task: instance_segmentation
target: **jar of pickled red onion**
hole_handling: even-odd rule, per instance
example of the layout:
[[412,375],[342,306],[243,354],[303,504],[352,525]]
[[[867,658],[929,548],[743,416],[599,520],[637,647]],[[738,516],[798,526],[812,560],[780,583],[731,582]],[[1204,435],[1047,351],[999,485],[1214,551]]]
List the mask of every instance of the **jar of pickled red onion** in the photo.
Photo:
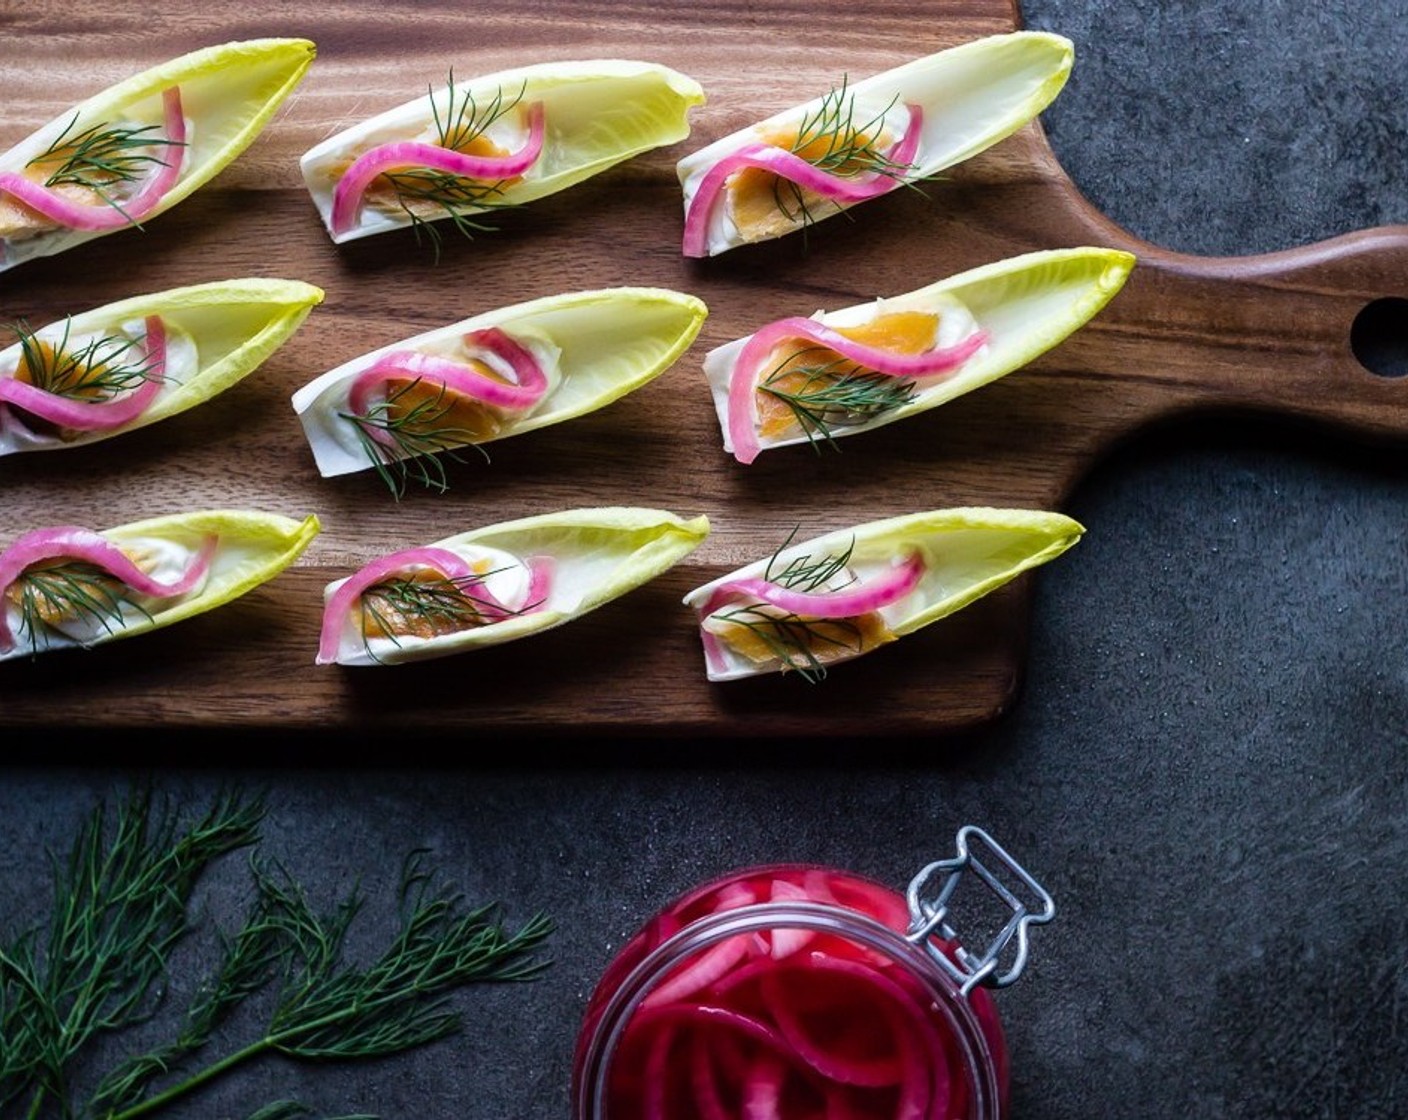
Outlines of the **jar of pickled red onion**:
[[[981,1120],[1004,1116],[1008,1089],[1008,1052],[990,989],[1014,982],[1027,962],[1029,928],[1055,916],[1051,896],[984,832],[969,825],[959,832],[957,856],[924,867],[903,894],[854,873],[820,866],[789,864],[744,869],[690,891],[650,919],[611,962],[588,1002],[572,1072],[576,1120]],[[996,931],[979,950],[965,945],[958,910],[974,907],[973,895],[986,905],[985,928]],[[966,882],[987,891],[964,890],[961,908],[955,895]]]

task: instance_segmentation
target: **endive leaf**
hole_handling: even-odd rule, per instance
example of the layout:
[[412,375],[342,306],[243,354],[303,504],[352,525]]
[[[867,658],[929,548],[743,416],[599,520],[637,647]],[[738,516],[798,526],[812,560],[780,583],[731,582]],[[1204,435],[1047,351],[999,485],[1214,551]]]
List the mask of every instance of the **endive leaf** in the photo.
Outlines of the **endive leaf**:
[[[298,38],[267,38],[232,42],[200,49],[134,75],[81,102],[0,155],[0,171],[24,175],[28,164],[62,138],[70,140],[90,129],[130,128],[151,130],[146,135],[159,135],[164,121],[163,93],[176,88],[187,124],[184,145],[174,154],[180,157],[179,175],[142,222],[165,212],[216,176],[247,148],[302,79],[316,55],[314,43]],[[59,227],[16,204],[0,190],[0,272],[32,258],[52,255],[115,230],[88,230]]]
[[[133,297],[86,311],[31,331],[31,337],[71,355],[81,352],[86,340],[114,339],[98,353],[110,353],[121,345],[142,343],[148,317],[157,317],[165,333],[167,353],[159,389],[139,415],[117,427],[78,431],[56,431],[52,425],[36,424],[0,400],[0,455],[91,444],[166,419],[214,397],[250,374],[291,337],[325,295],[321,289],[301,281],[260,278],[237,278],[182,287]],[[25,354],[22,341],[0,351],[0,381],[15,378]]]
[[[344,363],[299,389],[291,398],[322,476],[331,477],[372,468],[393,474],[392,483],[405,483],[405,463],[543,428],[595,411],[648,383],[669,368],[691,345],[707,316],[707,307],[699,298],[667,289],[624,287],[554,295],[498,309],[394,343]],[[463,361],[465,335],[488,330],[500,330],[533,353],[549,384],[546,394],[529,410],[496,416],[502,428],[480,438],[469,438],[465,429],[432,413],[427,423],[433,427],[393,448],[366,439],[367,424],[359,422],[350,403],[355,380],[385,356],[406,351]],[[433,485],[434,476],[421,472],[421,480]]]
[[1070,39],[1046,32],[1020,31],[975,40],[922,58],[857,82],[839,81],[835,89],[714,142],[677,162],[677,175],[683,191],[686,226],[684,253],[689,256],[713,256],[734,247],[779,237],[855,206],[863,197],[849,201],[792,189],[766,172],[753,176],[762,204],[752,207],[735,172],[716,196],[710,170],[757,144],[794,152],[812,166],[871,197],[927,179],[966,160],[1013,134],[1043,111],[1063,89],[1073,65],[1074,49]]
[[[208,571],[191,591],[168,598],[136,596],[119,609],[113,606],[125,598],[120,588],[109,592],[99,607],[65,612],[51,599],[49,609],[59,611],[59,617],[40,620],[24,610],[23,578],[0,587],[0,609],[4,609],[8,633],[16,641],[8,649],[0,642],[0,661],[55,649],[93,646],[158,629],[224,605],[267,582],[289,567],[306,549],[321,529],[316,514],[298,520],[257,510],[211,509],[156,517],[103,530],[98,534],[126,552],[151,576],[169,580],[187,570],[204,549],[210,549]],[[0,570],[14,566],[8,562],[19,542],[0,552]],[[46,560],[28,571],[62,571]]]
[[[786,542],[773,554],[691,591],[682,601],[699,614],[709,680],[724,681],[773,672],[797,671],[812,680],[824,678],[828,664],[853,659],[955,612],[1033,568],[1056,558],[1077,542],[1085,530],[1082,525],[1059,513],[1027,510],[963,507],[898,516],[836,531],[799,543]],[[795,591],[810,591],[822,596],[855,594],[890,584],[903,592],[889,602],[863,614],[834,617],[818,626],[818,615],[780,609],[761,614],[754,609],[762,602],[752,590],[729,588],[740,580],[752,580]],[[802,576],[824,571],[826,579],[813,587]],[[908,565],[909,580],[899,582],[900,565]]]
[[[1085,325],[1121,290],[1136,261],[1131,253],[1094,246],[1033,252],[964,272],[905,294],[830,312],[817,311],[810,319],[838,329],[863,329],[894,313],[919,312],[938,317],[938,346],[950,346],[979,331],[982,347],[951,371],[910,380],[911,395],[868,413],[833,411],[818,431],[815,423],[792,421],[772,435],[760,428],[758,383],[777,362],[751,370],[738,363],[752,335],[721,345],[704,356],[704,369],[721,427],[725,449],[747,463],[761,450],[807,442],[827,441],[877,428],[924,412],[1020,369]],[[773,353],[796,352],[803,344],[782,347]],[[811,357],[812,364],[825,364],[825,358]]]
[[472,582],[459,581],[457,588],[466,598],[480,602],[487,591],[510,612],[500,620],[428,636],[403,633],[390,637],[368,633],[364,596],[360,593],[344,604],[337,599],[337,591],[357,575],[330,583],[325,590],[324,644],[318,662],[361,666],[419,661],[504,643],[568,623],[658,577],[694,550],[709,534],[709,520],[702,515],[687,520],[665,510],[634,507],[606,507],[567,510],[505,522],[457,534],[404,554],[414,562],[400,569],[401,552],[375,562],[404,574],[417,570],[416,556],[431,548],[453,552],[479,574]]
[[[630,60],[609,59],[540,63],[431,87],[428,93],[333,135],[308,151],[299,161],[308,190],[334,242],[339,243],[410,225],[415,221],[434,221],[532,201],[566,189],[642,152],[677,142],[689,135],[688,110],[705,100],[698,82],[668,67]],[[485,179],[482,205],[466,201],[407,209],[396,202],[394,193],[381,203],[359,206],[353,223],[342,229],[334,218],[334,197],[338,183],[354,160],[382,145],[418,141],[444,148],[438,126],[453,128],[454,123],[494,117],[482,134],[501,151],[520,150],[528,135],[524,117],[533,106],[542,105],[544,134],[540,153],[522,174]]]

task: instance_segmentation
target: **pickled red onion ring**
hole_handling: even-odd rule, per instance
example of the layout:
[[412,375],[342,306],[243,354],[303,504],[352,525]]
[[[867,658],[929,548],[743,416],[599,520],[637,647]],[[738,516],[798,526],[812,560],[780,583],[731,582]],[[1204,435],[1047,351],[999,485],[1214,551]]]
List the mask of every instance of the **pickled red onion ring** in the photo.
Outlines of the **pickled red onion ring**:
[[476,586],[475,599],[485,617],[494,622],[540,608],[545,600],[552,573],[550,561],[540,557],[530,558],[528,595],[523,610],[515,611],[502,604],[488,589],[468,561],[450,550],[436,547],[419,547],[395,552],[372,561],[342,583],[329,598],[325,607],[316,664],[330,664],[336,661],[343,625],[350,616],[357,601],[369,588],[394,576],[416,569],[429,569],[449,580]]
[[[218,537],[208,537],[183,574],[171,582],[163,582],[152,577],[140,567],[113,541],[99,533],[79,526],[58,526],[34,531],[21,537],[0,554],[0,597],[35,564],[51,560],[71,559],[88,563],[108,573],[138,593],[154,598],[169,598],[190,592],[205,576],[218,543]],[[8,651],[14,648],[15,640],[10,631],[5,610],[0,606],[0,650]]]
[[746,884],[741,882],[731,882],[718,889],[714,893],[713,905],[708,913],[718,913],[731,910],[759,901],[758,893]]
[[[747,1036],[735,1031],[722,1030],[710,1032],[708,1039],[710,1054],[721,1083],[732,1085],[740,1083],[746,1071],[748,1063],[748,1054],[745,1044]],[[701,1032],[695,1032],[695,1038],[701,1038]]]
[[767,1046],[780,1056],[791,1056],[792,1052],[785,1040],[776,1029],[765,1022],[748,1014],[725,1007],[696,1003],[672,1003],[655,1007],[641,1007],[635,1014],[633,1021],[643,1026],[657,1020],[665,1023],[681,1021],[695,1027],[716,1027],[744,1037]]
[[909,929],[911,919],[904,899],[883,886],[857,879],[837,882],[834,892],[827,884],[823,876],[817,875],[808,879],[807,890],[815,897],[828,898],[838,905],[867,914],[882,924],[902,934]]
[[[684,225],[683,254],[688,257],[704,257],[708,255],[707,237],[709,218],[728,180],[736,171],[749,167],[768,171],[835,202],[855,203],[885,194],[899,186],[904,176],[879,172],[870,175],[849,177],[825,171],[792,152],[772,144],[757,142],[745,146],[719,160],[702,178],[690,202]],[[902,167],[910,165],[918,146],[923,117],[922,107],[912,104],[906,106],[910,114],[905,133],[886,155],[887,160]]]
[[[770,943],[769,954],[774,959],[780,959],[799,951],[816,936],[815,931],[804,928],[780,926],[770,931]],[[791,901],[809,901],[808,893],[804,888],[781,879],[773,879],[770,890],[770,899],[773,903]]]
[[748,955],[752,940],[749,934],[736,934],[726,938],[697,955],[691,963],[654,989],[642,1002],[643,1007],[663,1006],[677,1000],[696,994],[724,976],[737,964]]
[[666,1025],[651,1041],[646,1063],[645,1084],[644,1120],[668,1120],[666,1108],[665,1095],[667,1081],[666,1066],[670,1050],[675,1040],[676,1028]]
[[823,1120],[863,1120],[863,1115],[854,1108],[848,1097],[848,1090],[842,1085],[831,1085],[826,1087],[825,1094],[825,1111],[823,1115]]
[[898,601],[913,591],[922,577],[925,567],[922,555],[915,550],[888,571],[872,579],[833,592],[798,592],[759,577],[727,580],[713,592],[700,609],[700,617],[708,617],[729,601],[742,597],[756,599],[796,615],[820,619],[841,619],[869,613]]
[[[349,390],[349,409],[354,416],[366,417],[371,407],[373,394],[393,380],[419,380],[439,385],[447,390],[497,408],[522,412],[540,402],[548,388],[547,375],[532,352],[501,329],[492,327],[466,333],[464,340],[471,351],[478,350],[498,357],[511,367],[518,383],[510,383],[483,374],[465,362],[412,350],[394,350],[384,355],[354,378]],[[387,446],[395,446],[395,440],[383,429],[373,426],[364,429],[371,438]]]
[[341,234],[353,227],[358,220],[366,191],[377,177],[389,171],[407,168],[425,168],[465,178],[485,180],[500,180],[520,176],[536,161],[542,150],[545,133],[543,104],[539,101],[528,108],[529,135],[522,148],[506,157],[473,156],[437,144],[407,141],[379,145],[357,157],[338,181],[334,190],[332,216],[333,233]]
[[13,172],[0,173],[0,192],[8,193],[25,205],[64,227],[89,231],[111,230],[130,224],[136,224],[153,213],[179,177],[184,158],[185,124],[178,87],[173,86],[163,92],[167,147],[179,149],[177,158],[168,160],[147,180],[139,191],[122,207],[107,203],[89,204],[74,201],[55,190]]
[[718,1081],[710,1051],[697,1036],[693,1041],[690,1056],[690,1084],[693,1091],[693,1102],[701,1114],[702,1120],[732,1120],[719,1090]]
[[165,328],[160,316],[146,316],[144,347],[148,360],[146,375],[136,388],[106,401],[79,401],[53,393],[13,377],[0,379],[0,402],[12,405],[60,427],[78,431],[110,431],[136,420],[146,409],[162,387],[167,359]]
[[[903,1072],[900,1060],[893,1054],[884,1057],[866,1058],[843,1055],[827,1049],[823,1042],[809,1033],[800,1015],[795,1012],[781,986],[777,969],[761,974],[760,985],[765,1008],[782,1035],[800,1058],[819,1073],[830,1080],[867,1088],[876,1088],[894,1085],[900,1082]],[[815,954],[804,968],[808,970],[827,971],[829,958],[822,954]],[[897,1025],[892,1019],[889,1025],[893,1030]]]
[[[695,956],[690,964],[674,973],[643,1000],[643,1006],[653,1006],[690,996],[714,983],[747,955],[757,942],[754,935],[739,934],[727,938],[711,946]],[[752,904],[758,900],[754,892],[742,883],[732,883],[719,890],[708,913],[719,913]]]
[[781,1062],[773,1055],[764,1053],[752,1064],[744,1080],[742,1095],[742,1120],[782,1120],[781,1101],[785,1070]]
[[766,973],[775,967],[776,961],[769,955],[761,951],[758,956],[738,965],[727,975],[721,978],[711,986],[709,992],[710,998],[718,999],[735,994],[741,990],[756,982]]
[[700,632],[701,641],[707,665],[710,671],[716,674],[723,673],[727,668],[727,658],[721,641],[716,635],[701,627]]
[[925,378],[952,371],[975,354],[988,340],[988,333],[977,329],[953,346],[906,355],[856,342],[836,330],[810,318],[790,317],[766,325],[750,337],[741,350],[730,374],[728,394],[728,429],[734,455],[742,463],[751,463],[760,452],[754,404],[754,392],[763,363],[779,343],[789,339],[800,339],[826,348],[874,373],[907,378]]
[[[883,999],[877,1005],[889,1018],[903,1054],[896,1059],[895,1077],[883,1084],[898,1084],[901,1090],[896,1119],[918,1120],[931,1115],[946,1115],[947,1099],[946,1079],[929,1077],[924,1056],[947,1053],[941,1036],[912,994],[878,967],[829,955],[813,954],[804,965],[790,966],[784,961],[780,968],[794,967],[798,973],[828,972],[851,977]],[[863,1079],[880,1075],[884,1066],[858,1063],[824,1051],[803,1033],[775,992],[764,995],[765,1007],[790,1049],[790,1053],[829,1079],[859,1086],[875,1086],[883,1083]],[[935,1102],[936,1090],[943,1096]]]
[[521,614],[542,608],[547,598],[552,578],[555,573],[555,563],[553,558],[545,556],[533,556],[526,561],[529,572],[529,581],[524,608],[516,613]]

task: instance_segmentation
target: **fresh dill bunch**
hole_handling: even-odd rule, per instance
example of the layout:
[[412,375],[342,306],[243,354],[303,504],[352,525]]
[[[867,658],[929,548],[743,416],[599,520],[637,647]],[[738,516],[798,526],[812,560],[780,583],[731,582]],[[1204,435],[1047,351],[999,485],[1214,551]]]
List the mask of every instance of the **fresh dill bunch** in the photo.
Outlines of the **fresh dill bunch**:
[[[419,849],[406,858],[401,878],[401,927],[386,950],[365,969],[345,962],[344,941],[365,900],[355,892],[339,901],[328,915],[316,913],[301,886],[283,869],[256,858],[250,861],[258,895],[255,910],[259,947],[250,951],[244,975],[262,986],[264,972],[272,967],[278,994],[264,1033],[169,1087],[134,1101],[129,1091],[121,1110],[104,1109],[103,1120],[131,1120],[155,1111],[238,1066],[272,1053],[305,1060],[344,1060],[383,1057],[439,1040],[463,1029],[463,1015],[449,1005],[451,991],[471,983],[518,981],[534,977],[550,963],[533,955],[553,928],[548,918],[538,914],[510,933],[498,918],[498,906],[464,907],[461,895],[446,889],[424,864],[425,852]],[[299,1116],[296,1102],[276,1102],[251,1118]],[[169,1055],[166,1049],[130,1061],[129,1069],[151,1070]],[[205,1039],[175,1056],[184,1059],[207,1044]],[[143,1076],[142,1090],[152,1079]]]
[[363,903],[359,894],[348,895],[329,916],[317,916],[295,882],[256,865],[259,889],[268,902],[271,920],[281,927],[290,945],[282,987],[265,1038],[253,1045],[299,1059],[365,1058],[389,1055],[445,1037],[462,1029],[463,1014],[451,1008],[446,998],[452,990],[472,982],[507,982],[533,979],[550,963],[534,954],[552,930],[552,922],[539,913],[511,932],[502,924],[495,904],[466,908],[461,895],[447,888],[426,864],[424,849],[409,854],[401,872],[401,927],[383,954],[364,969],[344,963],[342,949],[348,927]]
[[[848,80],[844,75],[841,84],[823,96],[815,111],[804,114],[789,150],[803,160],[832,175],[842,178],[882,176],[919,189],[910,174],[916,170],[916,164],[894,160],[879,144],[886,117],[898,102],[897,94],[880,113],[858,122],[855,95],[849,91]],[[800,185],[778,176],[773,183],[774,201],[778,209],[789,221],[802,223],[805,233],[818,219],[812,208],[813,203]],[[838,213],[847,213],[847,208],[833,204]]]
[[[862,639],[860,627],[846,619],[811,619],[764,604],[746,604],[716,612],[714,618],[745,628],[758,638],[775,658],[810,683],[820,683],[827,676],[827,670],[816,649],[859,650]],[[797,531],[795,526],[765,566],[764,579],[788,589],[808,593],[820,590],[838,590],[855,580],[849,577],[836,586],[831,586],[840,574],[845,573],[854,549],[854,537],[844,550],[814,559],[810,554],[793,557],[784,566],[778,567],[781,555],[794,539]]]
[[49,1111],[68,1118],[82,1113],[72,1098],[72,1066],[77,1056],[96,1038],[145,1020],[156,1010],[172,950],[189,932],[188,904],[198,879],[222,856],[255,843],[264,811],[262,802],[223,795],[197,821],[182,829],[170,804],[155,806],[149,794],[138,792],[110,813],[101,804],[80,829],[66,861],[53,862],[53,909],[47,929],[33,928],[0,945],[0,1084],[0,1114],[18,1101],[32,1120]]
[[139,1104],[152,1082],[180,1068],[209,1042],[214,1034],[242,1002],[268,984],[285,952],[280,926],[271,921],[263,894],[257,895],[243,926],[233,937],[222,935],[221,960],[210,978],[201,985],[187,1012],[176,1038],[145,1053],[133,1055],[105,1075],[95,1089],[88,1108],[95,1116],[112,1116]]
[[157,135],[158,126],[112,127],[106,121],[74,134],[78,118],[77,113],[47,149],[29,161],[26,166],[46,168],[55,165],[43,182],[46,187],[72,184],[91,190],[104,202],[125,214],[119,201],[111,192],[115,187],[136,182],[154,167],[170,166],[157,150],[185,147],[186,143]]
[[70,619],[99,625],[108,634],[126,625],[125,611],[132,610],[150,622],[151,615],[143,606],[130,596],[125,585],[95,565],[77,560],[39,567],[31,567],[21,574],[12,586],[11,594],[18,596],[19,616],[18,634],[27,637],[32,652],[37,653],[49,647],[52,631],[49,619]]
[[142,350],[134,361],[132,355],[138,341],[122,336],[103,336],[91,339],[81,347],[70,348],[72,321],[70,317],[65,320],[62,337],[56,344],[43,343],[22,320],[11,327],[18,337],[24,366],[36,387],[52,394],[78,400],[108,400],[147,381],[157,379],[152,358]]
[[[823,441],[838,450],[832,428],[870,420],[911,402],[917,394],[916,382],[858,368],[844,358],[813,365],[792,365],[813,351],[828,353],[823,347],[798,350],[785,358],[759,382],[758,389],[785,404],[816,451],[820,453]],[[801,379],[796,387],[784,386],[784,379]]]
[[[472,215],[513,205],[502,201],[505,180],[482,180],[426,168],[409,168],[382,175],[395,193],[398,206],[409,220],[418,246],[428,240],[438,264],[444,240],[435,222],[448,218],[459,233],[471,241],[476,233],[493,232],[497,227]],[[448,78],[447,103],[442,114],[431,87],[429,97],[438,146],[463,152],[497,121],[519,105],[526,91],[526,80],[515,95],[507,98],[500,86],[486,104],[480,107],[471,90],[458,91],[452,69]]]
[[[409,407],[402,406],[402,398],[416,390],[422,379],[416,378],[392,392],[384,400],[371,404],[363,414],[339,413],[340,418],[352,423],[360,445],[380,477],[398,501],[404,496],[408,483],[412,481],[442,494],[449,489],[448,476],[439,456],[443,455],[456,462],[464,462],[457,449],[465,445],[475,446],[487,463],[489,454],[472,439],[471,432],[444,422],[454,406],[448,389],[442,384],[435,397],[417,401]],[[391,440],[390,445],[374,437],[374,431]]]
[[[170,804],[158,808],[142,793],[122,804],[112,825],[101,808],[89,817],[66,862],[55,866],[54,907],[47,930],[34,927],[0,946],[0,1116],[70,1120],[129,1120],[155,1113],[243,1064],[273,1053],[308,1061],[384,1057],[446,1037],[463,1028],[463,1015],[449,1002],[454,991],[471,983],[531,980],[551,963],[537,955],[553,924],[539,913],[511,931],[501,920],[497,904],[470,907],[427,866],[425,850],[413,850],[401,867],[399,928],[386,948],[364,968],[347,962],[344,951],[347,934],[364,901],[356,890],[320,915],[287,870],[250,853],[253,898],[237,933],[222,937],[219,962],[197,989],[171,1040],[129,1057],[94,1080],[77,1061],[95,1039],[151,1019],[158,1010],[175,945],[191,931],[188,913],[194,884],[215,860],[240,848],[255,848],[265,812],[262,801],[224,795],[193,825],[180,829]],[[233,1013],[255,994],[268,995],[266,1025],[242,1045],[225,1037],[246,1029]],[[247,1120],[295,1120],[314,1111],[296,1100],[275,1100],[250,1113]],[[358,1113],[334,1120],[377,1120]],[[96,1084],[86,1097],[77,1087]]]
[[[505,612],[512,617],[539,605],[527,604],[518,610],[506,610],[496,600],[474,594],[488,578],[508,569],[501,568],[466,576],[427,578],[394,577],[373,585],[362,594],[360,604],[362,638],[364,647],[373,660],[379,660],[371,649],[372,631],[379,632],[399,647],[398,631],[426,629],[439,633],[468,629],[491,623]],[[492,618],[486,612],[491,609],[497,614]]]

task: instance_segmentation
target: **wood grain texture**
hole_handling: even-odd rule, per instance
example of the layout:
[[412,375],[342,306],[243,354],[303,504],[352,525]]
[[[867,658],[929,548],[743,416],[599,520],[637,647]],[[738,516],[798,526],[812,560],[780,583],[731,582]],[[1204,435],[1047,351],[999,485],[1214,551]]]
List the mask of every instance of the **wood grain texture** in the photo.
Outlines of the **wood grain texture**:
[[[278,34],[312,38],[320,53],[304,82],[252,146],[211,184],[154,222],[0,274],[0,318],[42,323],[130,295],[241,275],[282,276],[320,285],[328,296],[291,340],[247,380],[196,410],[97,446],[0,460],[0,543],[56,521],[104,527],[187,508],[237,506],[322,518],[323,531],[295,568],[226,608],[136,640],[0,666],[0,728],[165,726],[690,736],[942,734],[995,718],[1019,698],[1032,574],[947,620],[836,671],[818,688],[789,676],[709,685],[685,592],[774,548],[795,526],[801,538],[884,516],[965,504],[1059,509],[1076,481],[1118,442],[1179,413],[1256,410],[1398,441],[1408,432],[1408,385],[1368,374],[1349,352],[1350,323],[1369,299],[1406,293],[1408,229],[1372,230],[1284,254],[1213,261],[1145,245],[1094,211],[1061,171],[1035,123],[919,193],[899,191],[797,237],[692,262],[680,256],[681,204],[673,164],[690,150],[852,78],[1018,24],[1008,0],[941,0],[924,7],[871,0],[819,9],[815,4],[494,3],[174,4],[155,25],[134,6],[76,1],[0,16],[0,149],[82,99],[129,74],[206,44]],[[371,473],[319,479],[288,398],[310,378],[370,349],[468,316],[556,292],[622,284],[667,286],[702,297],[711,312],[693,349],[660,379],[596,414],[491,446],[491,460],[451,464],[449,493],[412,492],[397,504]],[[840,454],[781,448],[743,468],[726,455],[699,365],[704,352],[778,317],[855,304],[1022,252],[1086,244],[1131,248],[1140,260],[1123,292],[1086,328],[1021,371],[923,416],[844,441]],[[700,81],[708,96],[685,143],[645,154],[564,193],[502,215],[498,231],[467,242],[450,237],[437,265],[406,230],[334,247],[301,185],[297,157],[323,137],[445,80],[533,62],[593,57],[639,58],[676,67]],[[395,669],[349,670],[314,666],[323,585],[382,553],[513,517],[591,505],[647,505],[711,517],[710,539],[667,575],[567,627],[493,650]]]

